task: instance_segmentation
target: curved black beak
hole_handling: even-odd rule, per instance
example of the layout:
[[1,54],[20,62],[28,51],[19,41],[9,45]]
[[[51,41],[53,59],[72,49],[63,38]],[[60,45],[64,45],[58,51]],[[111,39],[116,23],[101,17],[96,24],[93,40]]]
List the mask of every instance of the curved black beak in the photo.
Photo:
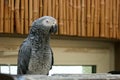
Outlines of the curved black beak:
[[58,25],[56,24],[52,26],[50,30],[50,33],[54,33],[55,34],[56,33],[58,29]]

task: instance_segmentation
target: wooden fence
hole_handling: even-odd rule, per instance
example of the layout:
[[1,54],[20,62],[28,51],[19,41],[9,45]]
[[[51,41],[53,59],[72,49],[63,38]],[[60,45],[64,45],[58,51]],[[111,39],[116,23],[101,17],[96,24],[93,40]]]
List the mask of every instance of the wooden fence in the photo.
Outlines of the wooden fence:
[[0,0],[0,32],[3,33],[11,33],[28,34],[30,26],[33,20],[42,16],[47,15],[55,17],[57,19],[59,26],[58,36],[59,35],[68,35],[73,36],[92,37],[98,37],[111,38],[120,39],[120,0]]

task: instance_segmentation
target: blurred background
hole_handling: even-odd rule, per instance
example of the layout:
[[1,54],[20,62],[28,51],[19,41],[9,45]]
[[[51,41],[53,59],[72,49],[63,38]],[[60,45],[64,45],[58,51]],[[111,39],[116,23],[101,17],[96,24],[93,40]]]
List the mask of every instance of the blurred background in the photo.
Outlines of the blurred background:
[[120,0],[0,0],[0,72],[3,73],[9,74],[13,74],[15,75],[17,71],[17,58],[19,47],[23,40],[26,38],[32,23],[34,20],[42,16],[51,16],[56,18],[57,20],[58,26],[59,26],[57,34],[51,36],[51,46],[53,50],[54,54],[54,65],[51,71],[50,70],[50,75],[55,74],[81,74],[102,73],[106,73],[110,71],[120,71],[120,17]]

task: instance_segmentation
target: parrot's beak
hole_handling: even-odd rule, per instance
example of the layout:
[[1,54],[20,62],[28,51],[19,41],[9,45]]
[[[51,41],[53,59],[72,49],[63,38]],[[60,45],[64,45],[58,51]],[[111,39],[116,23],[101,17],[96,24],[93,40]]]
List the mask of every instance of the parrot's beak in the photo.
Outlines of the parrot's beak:
[[55,34],[56,33],[58,29],[58,25],[56,24],[54,25],[52,25],[50,31],[50,32]]

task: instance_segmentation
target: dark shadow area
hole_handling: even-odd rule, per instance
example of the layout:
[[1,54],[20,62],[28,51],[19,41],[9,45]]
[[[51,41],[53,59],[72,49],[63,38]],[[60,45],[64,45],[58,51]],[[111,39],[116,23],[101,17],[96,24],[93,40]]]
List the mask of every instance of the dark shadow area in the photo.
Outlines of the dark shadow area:
[[120,71],[111,71],[107,73],[114,74],[120,74]]
[[11,76],[6,74],[0,74],[0,80],[13,80],[15,79]]

